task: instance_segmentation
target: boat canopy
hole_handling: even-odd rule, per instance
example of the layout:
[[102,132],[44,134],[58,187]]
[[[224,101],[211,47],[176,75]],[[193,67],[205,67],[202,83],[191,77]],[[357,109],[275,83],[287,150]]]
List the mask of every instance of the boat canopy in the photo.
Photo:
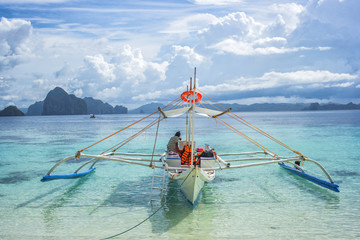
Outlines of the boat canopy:
[[[222,111],[213,110],[196,106],[195,107],[195,112],[200,115],[208,117],[214,117],[223,113]],[[166,118],[169,117],[177,117],[184,114],[185,113],[191,111],[192,107],[185,107],[176,109],[173,110],[163,111],[163,113]]]

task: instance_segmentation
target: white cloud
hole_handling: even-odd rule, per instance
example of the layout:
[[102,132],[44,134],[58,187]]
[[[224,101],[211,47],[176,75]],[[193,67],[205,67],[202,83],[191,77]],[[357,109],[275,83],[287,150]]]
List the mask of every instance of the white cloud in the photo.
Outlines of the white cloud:
[[114,81],[116,77],[114,73],[115,66],[112,64],[107,63],[104,59],[104,57],[100,54],[98,54],[94,56],[86,56],[84,60],[88,67],[94,69],[98,76],[99,76],[106,81],[111,82],[113,82]]
[[108,99],[114,99],[118,98],[122,93],[123,95],[123,89],[118,87],[109,87],[111,88],[106,88],[99,90],[95,97],[99,99],[105,100],[106,101]]
[[180,56],[184,58],[189,66],[191,66],[191,67],[200,65],[204,60],[204,57],[201,55],[195,52],[193,48],[191,48],[188,46],[182,46],[174,45],[173,47],[172,45],[173,54],[173,58]]
[[0,70],[12,68],[21,62],[25,59],[29,57],[30,53],[30,49],[25,45],[30,36],[32,31],[31,23],[27,21],[20,19],[9,19],[2,17],[0,23]]
[[270,7],[278,14],[273,22],[263,23],[257,21],[243,12],[231,13],[214,21],[210,26],[199,31],[199,36],[204,43],[209,49],[213,49],[220,54],[232,54],[244,56],[280,54],[296,52],[306,50],[329,50],[329,47],[321,47],[289,46],[288,37],[297,27],[300,21],[298,16],[306,10],[303,6],[296,4],[275,4]]
[[150,74],[152,82],[156,82],[165,80],[165,75],[168,64],[165,60],[163,63],[158,63],[146,61],[143,56],[140,49],[134,49],[129,45],[125,45],[123,51],[118,55],[112,59],[112,62],[115,66],[118,77],[122,77],[131,82],[131,86],[136,87],[140,84],[149,80],[146,74]]
[[41,89],[50,87],[48,86],[51,85],[50,81],[47,79],[40,78],[32,81],[33,85],[34,88],[38,88],[38,89],[40,88]]
[[[341,98],[358,98],[360,62],[358,40],[360,31],[356,24],[360,19],[358,12],[359,3],[355,0],[335,1],[331,0],[309,1],[303,4],[267,1],[261,1],[195,0],[190,3],[179,3],[151,2],[140,6],[138,2],[124,4],[120,1],[114,9],[90,2],[82,1],[75,7],[59,3],[60,8],[53,9],[51,5],[37,3],[52,3],[63,0],[15,0],[29,3],[27,20],[34,21],[33,27],[29,21],[3,18],[0,23],[0,93],[2,106],[10,102],[28,105],[45,97],[47,92],[56,86],[61,86],[70,93],[99,98],[110,103],[125,104],[136,101],[159,101],[185,90],[194,65],[198,67],[198,78],[208,94],[214,94],[221,99],[246,99],[259,100],[274,97],[288,99],[291,95],[294,99],[298,93],[304,94],[301,99],[316,99],[316,93],[326,98],[327,94]],[[8,9],[14,16],[20,13],[17,7]],[[55,11],[62,14],[61,20],[54,16]],[[32,61],[24,61],[30,56]],[[75,12],[78,18],[72,18]]]
[[[72,0],[11,0],[11,4],[42,4],[59,3],[68,2]],[[0,0],[0,4],[9,4],[9,1],[7,0]]]
[[351,86],[354,85],[354,82],[347,82],[343,83],[333,84],[325,85],[325,87],[334,88],[334,87],[338,88],[338,87],[342,88],[346,88]]
[[192,0],[190,1],[194,3],[194,4],[203,5],[227,5],[236,3],[240,3],[244,1],[242,0]]
[[144,94],[140,94],[136,96],[132,97],[133,102],[134,101],[138,101],[145,102],[150,100],[150,101],[158,99],[161,99],[162,97],[163,91],[151,91],[153,92],[149,92]]
[[235,12],[219,18],[215,21],[208,27],[198,32],[200,36],[203,40],[213,42],[217,42],[222,39],[225,39],[231,37],[236,37],[245,40],[249,40],[247,41],[258,39],[264,29],[264,25],[260,23],[255,21],[252,17],[243,12]]
[[[242,77],[232,81],[215,85],[206,85],[201,88],[206,92],[218,94],[218,93],[235,92],[251,91],[258,90],[276,88],[281,88],[288,87],[305,89],[308,88],[337,87],[349,87],[355,83],[343,83],[342,81],[358,79],[358,76],[345,73],[334,73],[327,71],[296,71],[294,72],[269,72],[264,74],[260,77],[250,78],[246,78]],[[334,83],[330,85],[329,82],[340,82],[338,83]]]
[[300,19],[299,15],[303,13],[305,11],[305,7],[299,4],[293,3],[287,3],[285,4],[274,4],[269,8],[274,11],[273,12],[278,14],[278,16],[281,20],[283,26],[284,25],[285,29],[285,33],[288,35],[289,34],[296,29],[299,23],[300,23]]
[[303,71],[287,72],[283,73],[279,72],[272,72],[266,73],[258,79],[268,81],[275,81],[279,83],[288,84],[297,84],[318,83],[324,83],[338,81],[348,80],[352,80],[358,78],[358,75],[353,75],[346,73],[334,73],[327,71],[309,71],[301,70]]
[[165,90],[167,91],[159,90],[153,90],[149,92],[145,93],[139,94],[133,97],[132,98],[133,101],[142,101],[144,102],[158,100],[162,100],[166,99],[166,101],[172,100],[171,98],[175,96],[178,97],[180,93],[181,93],[186,89],[186,85],[175,88],[169,88]]
[[169,26],[164,30],[160,31],[162,33],[172,34],[176,34],[178,36],[185,37],[189,37],[190,32],[195,32],[204,28],[218,20],[217,19],[217,17],[211,14],[207,13],[204,14],[197,14],[184,17],[181,18],[174,21],[170,22]]
[[329,99],[308,98],[305,98],[296,96],[286,97],[279,95],[280,96],[266,97],[255,97],[245,98],[235,99],[228,101],[221,101],[224,103],[239,103],[243,104],[248,105],[256,103],[290,103],[294,104],[299,103],[312,103],[316,102],[321,103],[328,103]]
[[83,93],[82,89],[77,89],[74,91],[74,95],[81,98],[82,96],[83,98]]
[[67,88],[79,96],[91,96],[107,102],[121,102],[126,103],[130,101],[133,96],[143,92],[148,92],[154,90],[154,85],[164,81],[166,78],[166,73],[169,63],[165,61],[159,63],[148,60],[144,58],[140,49],[133,48],[129,45],[124,45],[122,49],[113,49],[108,52],[108,58],[101,54],[97,54],[84,57],[84,63],[81,67],[69,69],[68,65],[57,72],[57,76],[61,79],[65,80]]
[[[281,54],[300,51],[305,50],[311,50],[311,48],[303,47],[294,47],[290,48],[273,46],[263,47],[259,47],[264,39],[260,39],[253,42],[238,41],[234,39],[226,39],[216,44],[208,47],[211,49],[215,49],[218,53],[223,54],[227,53],[246,56],[258,55]],[[266,43],[269,45],[272,43],[276,43],[276,45],[282,44],[287,41],[279,42],[271,40]],[[275,38],[278,39],[283,39],[281,38]]]

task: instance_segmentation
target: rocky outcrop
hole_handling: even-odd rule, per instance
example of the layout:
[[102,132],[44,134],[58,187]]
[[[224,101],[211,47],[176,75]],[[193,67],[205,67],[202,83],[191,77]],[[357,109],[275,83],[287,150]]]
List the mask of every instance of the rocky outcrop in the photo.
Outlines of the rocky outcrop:
[[303,110],[307,111],[311,111],[330,110],[360,110],[360,104],[355,104],[351,102],[347,104],[336,104],[332,103],[326,104],[320,104],[316,102],[317,103],[311,103],[309,107],[303,109]]
[[35,103],[31,105],[30,105],[27,111],[26,115],[33,116],[37,116],[42,115],[43,109],[44,101],[39,101]]
[[128,109],[125,107],[121,105],[116,105],[114,108],[114,113],[117,114],[126,114],[128,113]]
[[62,88],[58,87],[50,91],[46,97],[44,101],[43,110],[42,115],[80,115],[88,113],[87,108],[86,102],[82,99],[75,97],[77,96],[67,94]]
[[94,99],[91,97],[85,97],[84,100],[86,102],[88,110],[88,114],[112,114],[114,113],[114,109],[110,104],[102,102],[101,100]]
[[91,97],[85,97],[84,100],[86,102],[88,109],[88,113],[91,114],[125,114],[129,111],[128,110],[126,107],[117,105],[113,108],[110,104],[102,102],[101,100],[94,99]]
[[15,106],[9,106],[7,107],[1,111],[0,112],[0,116],[24,116],[24,113],[21,111]]
[[98,114],[125,114],[129,111],[125,106],[118,105],[113,108],[110,104],[102,102],[101,100],[98,100],[91,97],[85,97],[84,99],[78,98],[72,94],[69,94],[60,87],[56,87],[56,88],[50,91],[44,101],[40,101],[35,103],[30,106],[27,111],[27,115],[65,115]]

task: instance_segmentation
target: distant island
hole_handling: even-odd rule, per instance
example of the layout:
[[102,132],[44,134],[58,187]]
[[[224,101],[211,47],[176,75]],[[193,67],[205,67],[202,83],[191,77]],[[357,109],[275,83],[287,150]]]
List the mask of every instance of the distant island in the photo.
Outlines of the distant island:
[[347,104],[327,104],[321,105],[318,103],[313,103],[308,107],[306,107],[302,110],[309,111],[317,111],[336,110],[359,110],[360,108],[360,104],[355,104],[351,102]]
[[126,107],[117,105],[114,107],[107,103],[105,103],[100,100],[94,99],[91,97],[86,97],[83,99],[79,98],[72,94],[68,94],[66,91],[59,87],[57,87],[48,93],[44,101],[40,101],[33,104],[29,106],[28,110],[26,115],[34,116],[43,115],[73,115],[96,114],[125,114],[129,111]]
[[22,116],[26,115],[15,106],[9,106],[7,107],[1,111],[0,112],[0,116]]
[[255,112],[259,111],[263,112],[286,111],[309,111],[344,110],[360,110],[360,104],[355,104],[351,103],[345,104],[332,104],[334,103],[324,104],[314,103],[308,104],[298,103],[294,104],[280,103],[268,103],[245,105],[237,104],[220,104],[226,108],[231,108],[233,112]]
[[140,106],[140,107],[129,111],[130,114],[149,114],[154,112],[158,110],[158,107],[162,108],[166,105],[164,105],[160,103],[151,103]]
[[[91,97],[79,98],[72,94],[68,94],[65,90],[59,87],[56,87],[48,93],[46,97],[43,101],[38,101],[28,107],[26,115],[30,116],[51,115],[73,115],[96,114],[149,114],[157,111],[158,107],[162,108],[165,106],[160,103],[151,103],[143,105],[135,109],[129,110],[125,106],[119,105],[113,106],[100,100]],[[231,108],[233,112],[254,112],[259,111],[263,112],[282,111],[316,111],[339,110],[360,110],[360,104],[355,104],[351,102],[347,104],[339,104],[331,103],[325,104],[313,103],[309,104],[299,103],[294,104],[282,103],[268,103],[245,105],[235,103],[231,104],[220,104],[226,108],[226,109]],[[15,106],[9,106],[0,112],[0,116],[24,116],[24,113]],[[205,104],[205,107],[212,108],[211,106]]]

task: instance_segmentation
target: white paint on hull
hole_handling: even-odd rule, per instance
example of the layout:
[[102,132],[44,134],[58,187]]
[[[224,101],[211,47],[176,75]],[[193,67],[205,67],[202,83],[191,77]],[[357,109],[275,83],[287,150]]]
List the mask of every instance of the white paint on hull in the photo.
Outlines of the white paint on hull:
[[205,171],[200,168],[197,166],[193,168],[190,168],[187,170],[179,174],[174,176],[174,179],[177,180],[178,185],[179,185],[182,192],[187,199],[193,204],[194,204],[198,197],[200,192],[203,187],[205,182],[212,181],[215,177],[215,171]]

